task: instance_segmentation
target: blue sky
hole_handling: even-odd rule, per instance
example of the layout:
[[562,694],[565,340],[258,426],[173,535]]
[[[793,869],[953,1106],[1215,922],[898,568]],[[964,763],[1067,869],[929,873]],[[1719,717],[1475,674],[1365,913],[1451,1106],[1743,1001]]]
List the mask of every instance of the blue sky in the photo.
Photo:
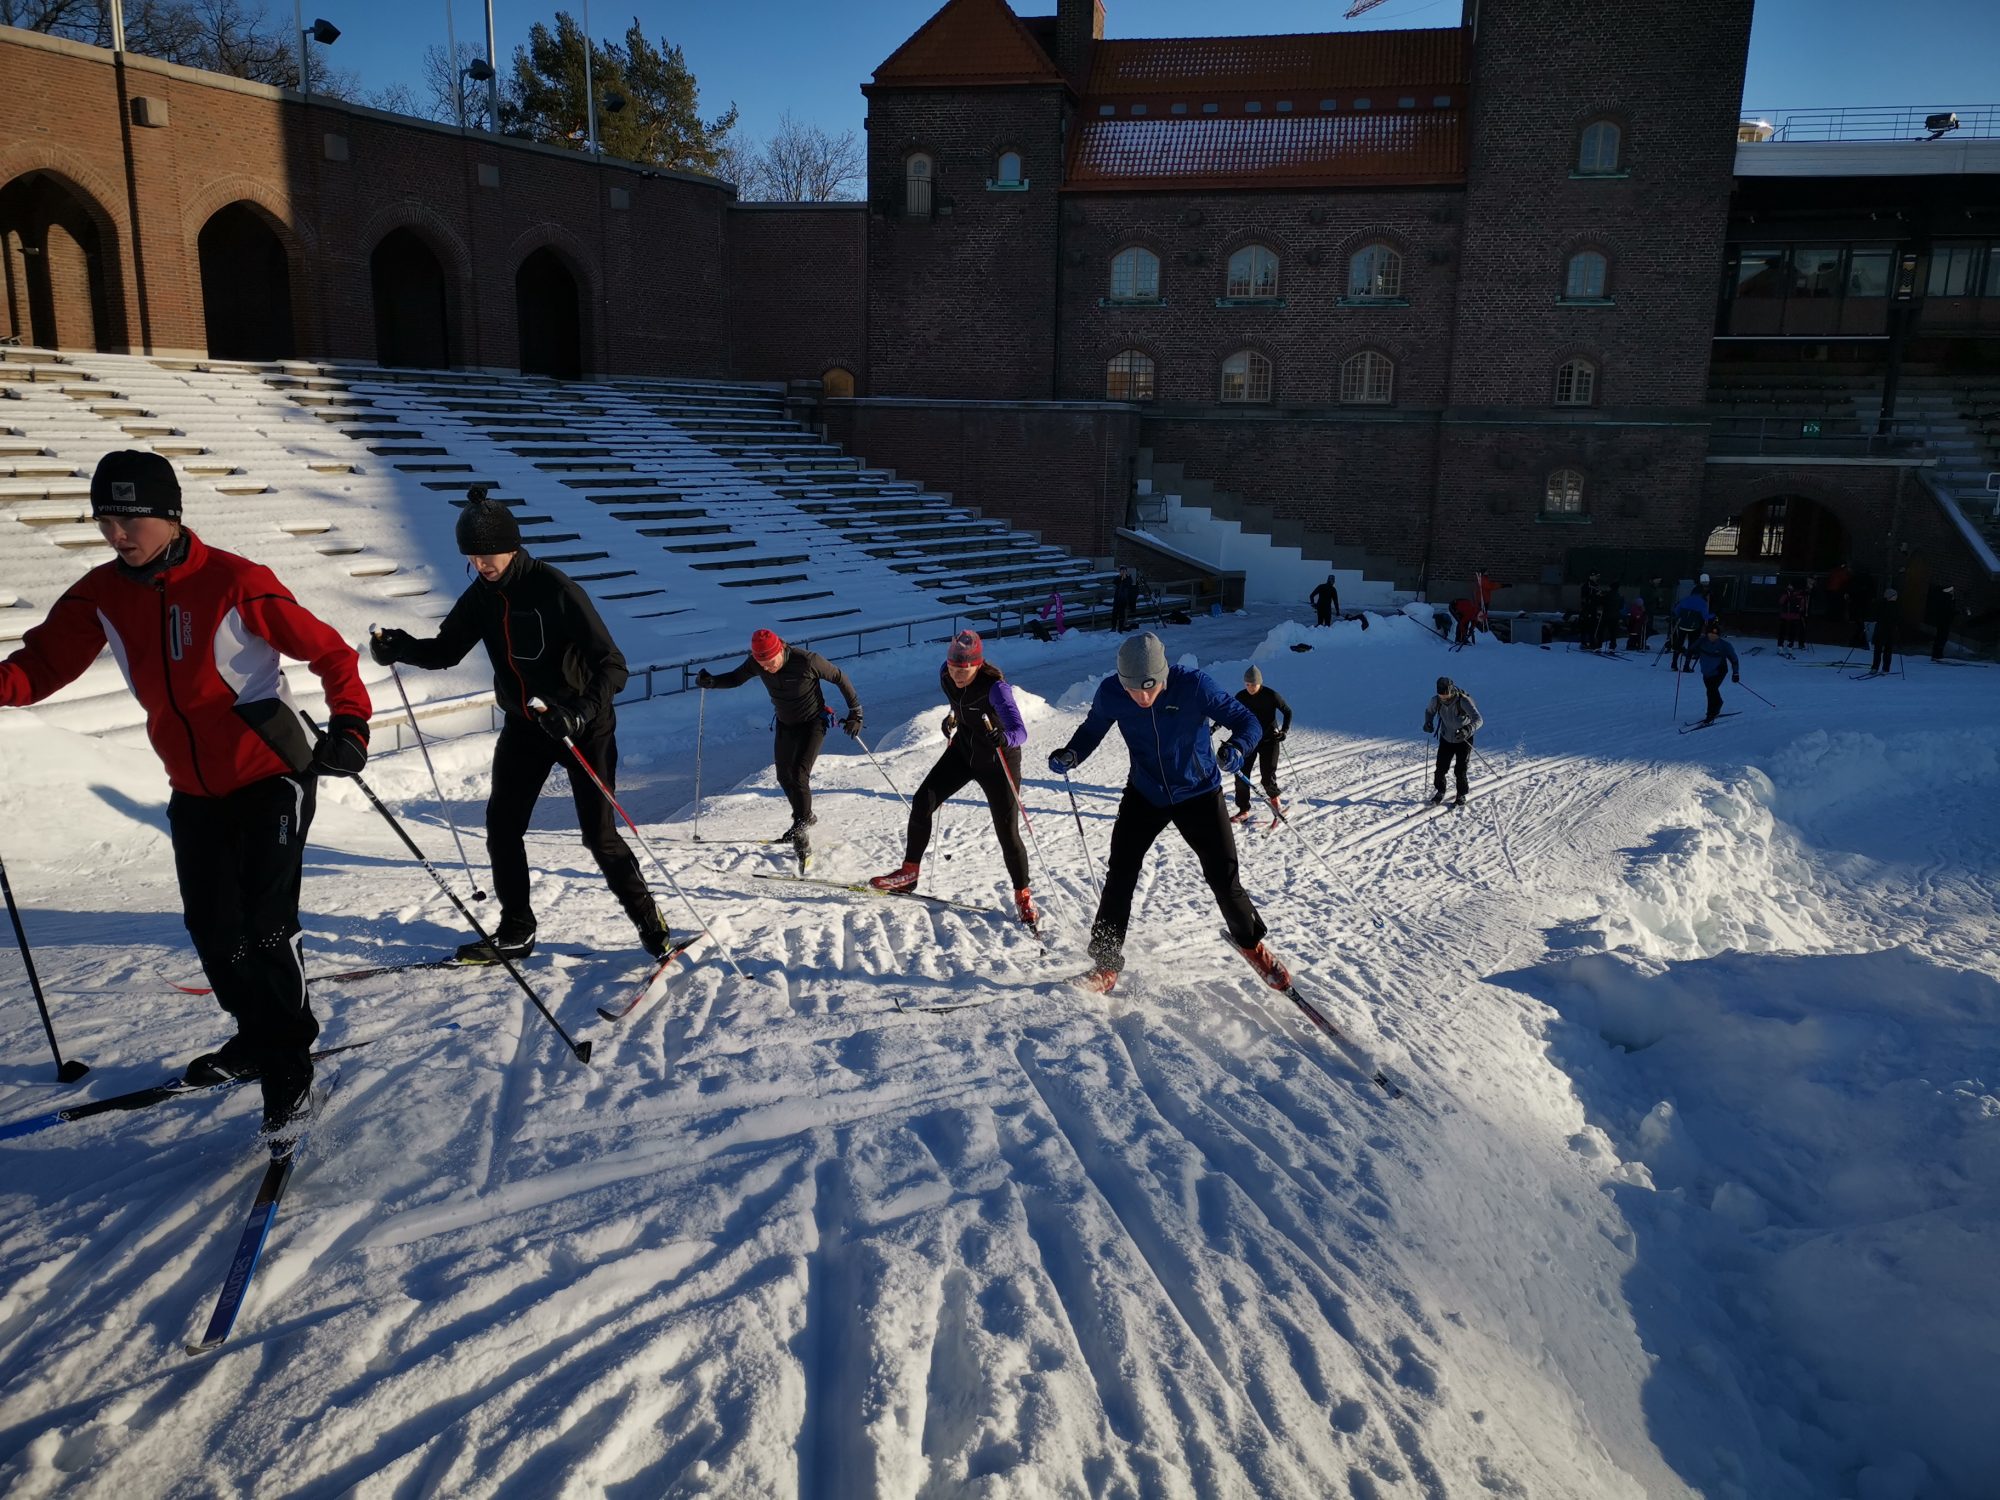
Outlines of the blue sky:
[[[600,38],[621,35],[635,13],[649,34],[682,44],[701,85],[704,111],[714,113],[734,100],[748,135],[767,135],[784,111],[836,131],[860,126],[863,102],[857,88],[880,62],[936,9],[941,0],[710,0],[703,4],[600,0],[590,8],[591,31]],[[1756,108],[1921,103],[1954,107],[2000,102],[2000,2],[1971,0],[1759,0],[1753,34],[1745,102]],[[1461,0],[1387,0],[1355,23],[1340,19],[1349,0],[1264,0],[1258,7],[1218,6],[1214,0],[1107,0],[1108,35],[1202,35],[1250,30],[1269,33],[1456,24]],[[416,61],[426,44],[444,42],[446,0],[311,0],[305,19],[324,13],[344,30],[330,61],[359,73],[366,87],[416,80]],[[533,21],[554,15],[552,0],[494,0],[502,65]],[[453,13],[461,40],[483,40],[484,12],[479,0],[458,0]],[[1021,13],[1053,12],[1055,0],[1016,0]],[[290,8],[273,0],[274,14]]]

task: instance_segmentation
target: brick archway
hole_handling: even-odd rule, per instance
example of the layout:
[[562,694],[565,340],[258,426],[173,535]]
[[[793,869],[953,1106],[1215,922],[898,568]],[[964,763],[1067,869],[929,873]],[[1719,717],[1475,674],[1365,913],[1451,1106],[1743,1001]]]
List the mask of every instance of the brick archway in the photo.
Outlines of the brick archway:
[[197,235],[196,262],[201,289],[207,350],[212,357],[224,359],[269,360],[292,358],[298,353],[295,311],[297,291],[292,269],[294,256],[261,206],[240,199],[214,211]]
[[129,346],[118,250],[120,241],[117,223],[105,206],[88,188],[58,168],[31,165],[0,185],[0,309],[7,332],[26,342],[52,348],[115,352]]

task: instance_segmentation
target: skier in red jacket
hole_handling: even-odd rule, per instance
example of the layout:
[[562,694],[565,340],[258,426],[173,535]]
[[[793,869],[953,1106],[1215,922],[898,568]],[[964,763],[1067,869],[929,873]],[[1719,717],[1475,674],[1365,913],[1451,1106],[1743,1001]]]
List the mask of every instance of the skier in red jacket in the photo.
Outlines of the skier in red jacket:
[[[207,546],[181,523],[180,489],[172,465],[157,453],[128,450],[106,454],[91,480],[92,514],[118,558],[94,568],[68,590],[0,667],[0,707],[38,703],[81,675],[107,644],[145,713],[148,735],[168,774],[170,830],[187,928],[217,1000],[236,1022],[236,1036],[190,1062],[186,1077],[192,1084],[260,1077],[266,1130],[281,1133],[304,1112],[312,1078],[311,1048],[320,1028],[310,1009],[300,949],[298,911],[305,837],[314,814],[317,775],[356,775],[366,763],[370,706],[354,649],[297,602],[267,567]],[[323,685],[330,713],[326,728],[312,736],[291,701],[281,669],[281,656],[306,661]]]

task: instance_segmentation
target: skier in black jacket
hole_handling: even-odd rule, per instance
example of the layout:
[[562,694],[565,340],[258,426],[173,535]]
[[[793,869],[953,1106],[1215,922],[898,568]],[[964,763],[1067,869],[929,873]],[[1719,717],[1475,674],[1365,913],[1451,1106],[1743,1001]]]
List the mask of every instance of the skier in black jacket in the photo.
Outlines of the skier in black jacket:
[[[505,717],[495,749],[486,838],[502,915],[492,943],[471,941],[457,950],[460,962],[489,963],[532,955],[537,927],[531,904],[524,838],[536,800],[554,765],[567,759],[563,736],[571,738],[607,787],[616,788],[615,693],[627,683],[627,664],[585,592],[563,573],[523,551],[518,524],[510,511],[474,487],[456,525],[457,544],[479,576],[448,613],[435,638],[419,639],[400,629],[379,630],[371,639],[371,655],[378,664],[404,663],[430,670],[450,668],[482,641],[494,666],[495,697]],[[569,777],[583,843],[593,855],[649,954],[659,958],[669,942],[668,930],[606,798],[578,766]],[[528,705],[538,698],[549,707],[539,714]]]
[[770,696],[775,710],[774,765],[777,782],[788,798],[793,822],[779,840],[794,844],[802,872],[809,866],[811,855],[809,829],[817,821],[812,811],[811,773],[832,719],[820,685],[825,680],[838,687],[848,711],[841,725],[850,736],[858,739],[865,720],[857,692],[842,669],[813,651],[789,647],[774,631],[760,628],[753,633],[749,657],[733,670],[716,676],[703,668],[696,677],[701,688],[734,688],[758,675]]
[[1121,566],[1112,588],[1112,629],[1121,635],[1129,629],[1137,605],[1138,593],[1138,582],[1130,566]]
[[1339,608],[1339,597],[1334,575],[1330,572],[1325,581],[1313,589],[1307,598],[1316,610],[1316,625],[1320,627],[1330,627],[1333,615]]
[[[1280,789],[1276,776],[1280,747],[1288,732],[1293,716],[1291,705],[1274,689],[1264,686],[1260,669],[1253,665],[1244,672],[1244,689],[1234,696],[1258,719],[1262,732],[1255,754],[1259,778],[1266,796],[1275,814],[1280,806]],[[1235,779],[1237,813],[1232,821],[1245,824],[1251,818],[1249,782],[1240,776]]]

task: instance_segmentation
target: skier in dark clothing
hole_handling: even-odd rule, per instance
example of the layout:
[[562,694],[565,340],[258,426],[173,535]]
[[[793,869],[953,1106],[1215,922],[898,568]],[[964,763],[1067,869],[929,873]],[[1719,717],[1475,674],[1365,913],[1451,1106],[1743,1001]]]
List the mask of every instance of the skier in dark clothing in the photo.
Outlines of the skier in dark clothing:
[[701,688],[734,689],[757,675],[769,694],[775,710],[774,765],[777,781],[789,801],[793,822],[777,841],[793,843],[802,871],[811,865],[810,827],[817,822],[812,810],[811,773],[832,720],[820,683],[831,682],[839,689],[848,712],[841,724],[850,737],[858,738],[865,722],[857,692],[843,670],[814,651],[790,647],[773,631],[761,628],[753,633],[749,656],[734,669],[719,675],[701,670],[696,679]]
[[1340,609],[1338,592],[1334,574],[1329,573],[1325,581],[1314,588],[1308,597],[1316,612],[1316,626],[1330,627],[1333,615]]
[[1432,805],[1443,800],[1447,770],[1455,768],[1456,792],[1455,805],[1463,806],[1468,796],[1468,765],[1474,737],[1484,722],[1474,701],[1448,677],[1439,677],[1436,683],[1436,694],[1425,707],[1424,732],[1438,736]]
[[[146,715],[147,735],[169,775],[168,822],[187,928],[216,999],[237,1025],[235,1036],[189,1063],[187,1081],[201,1085],[259,1076],[267,1131],[284,1132],[306,1106],[313,1074],[310,1050],[320,1028],[311,1010],[303,967],[298,916],[305,839],[315,812],[318,775],[355,776],[366,763],[371,706],[352,647],[300,605],[267,567],[209,546],[181,525],[181,493],[172,464],[153,452],[125,451],[105,454],[90,481],[91,511],[117,559],[95,567],[69,588],[0,668],[0,707],[38,703],[81,675],[108,643]],[[327,728],[311,738],[287,691],[280,657],[306,661],[326,690]]]
[[[1258,719],[1261,734],[1255,754],[1259,780],[1275,815],[1281,804],[1277,774],[1280,746],[1287,736],[1293,717],[1292,707],[1276,690],[1265,686],[1259,669],[1253,665],[1244,672],[1244,689],[1235,696]],[[1246,779],[1236,777],[1236,800],[1238,811],[1233,821],[1243,823],[1250,818],[1250,785]]]
[[[537,799],[552,769],[569,758],[563,737],[571,739],[606,785],[615,790],[618,753],[613,696],[627,683],[627,664],[586,593],[566,575],[523,550],[518,524],[509,509],[478,492],[469,498],[457,521],[456,542],[478,576],[449,611],[434,638],[419,638],[397,628],[377,631],[369,644],[374,661],[437,670],[451,668],[482,643],[494,668],[494,693],[504,721],[494,751],[491,792],[486,810],[487,844],[502,915],[491,940],[475,939],[457,949],[458,961],[477,964],[527,958],[534,950],[537,932],[524,839]],[[569,776],[580,834],[650,956],[665,954],[669,932],[634,856],[618,832],[615,809],[579,766]],[[548,706],[539,713],[531,705],[538,699]]]
[[998,667],[984,660],[981,638],[969,629],[953,638],[938,680],[950,709],[942,723],[948,747],[912,796],[903,863],[898,870],[870,879],[876,889],[905,892],[916,888],[936,809],[971,780],[984,790],[1014,892],[1017,916],[1032,929],[1040,920],[1031,892],[1027,852],[1021,836],[1021,812],[1013,789],[1019,784],[1021,749],[1027,738],[1027,728],[1010,685]]
[[1899,598],[1897,590],[1887,589],[1882,594],[1875,611],[1872,641],[1871,674],[1884,675],[1895,671],[1895,657],[1901,623]]
[[1723,701],[1720,690],[1723,677],[1727,674],[1732,681],[1740,683],[1740,662],[1733,645],[1723,638],[1720,620],[1712,618],[1707,621],[1701,640],[1694,649],[1694,657],[1698,662],[1706,694],[1706,713],[1701,723],[1712,723],[1720,715]]
[[1129,629],[1138,600],[1138,582],[1130,566],[1121,566],[1112,588],[1112,630],[1122,635]]
[[1713,617],[1705,585],[1697,585],[1675,605],[1671,618],[1672,668],[1681,671],[1692,670],[1701,632]]
[[1777,602],[1779,623],[1777,646],[1781,651],[1791,644],[1803,649],[1805,643],[1804,623],[1808,607],[1808,595],[1803,587],[1794,581],[1781,593]]
[[1627,634],[1626,649],[1630,652],[1642,652],[1649,646],[1650,623],[1647,605],[1643,594],[1636,594],[1626,606],[1623,616]]
[[1579,645],[1582,650],[1595,652],[1605,628],[1604,611],[1605,592],[1599,582],[1599,574],[1591,571],[1581,589],[1579,603]]
[[1936,591],[1931,602],[1929,621],[1934,631],[1930,656],[1934,662],[1941,662],[1944,658],[1946,645],[1957,616],[1956,586],[1946,585]]
[[[1124,943],[1143,858],[1166,827],[1174,826],[1193,850],[1226,921],[1231,940],[1273,988],[1287,988],[1290,976],[1263,941],[1265,925],[1241,885],[1236,850],[1221,789],[1221,774],[1238,772],[1262,735],[1255,715],[1203,672],[1169,666],[1163,643],[1151,633],[1130,637],[1119,650],[1116,675],[1101,682],[1087,716],[1068,743],[1047,758],[1051,773],[1065,776],[1085,761],[1115,724],[1125,741],[1129,759],[1128,778],[1114,823],[1103,888],[1088,944],[1095,968],[1080,982],[1099,993],[1110,991],[1124,965]],[[1219,751],[1210,746],[1210,720],[1232,732]]]

